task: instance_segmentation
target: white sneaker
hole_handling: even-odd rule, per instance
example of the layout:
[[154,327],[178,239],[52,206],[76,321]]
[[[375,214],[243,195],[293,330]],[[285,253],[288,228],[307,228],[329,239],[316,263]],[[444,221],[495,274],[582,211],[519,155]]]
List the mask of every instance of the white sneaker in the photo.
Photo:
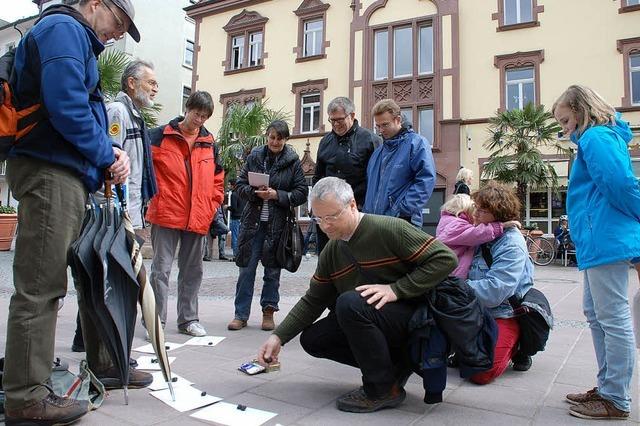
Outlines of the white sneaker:
[[198,337],[206,336],[206,331],[202,325],[198,322],[192,322],[184,329],[179,329],[179,332],[185,334],[193,336]]

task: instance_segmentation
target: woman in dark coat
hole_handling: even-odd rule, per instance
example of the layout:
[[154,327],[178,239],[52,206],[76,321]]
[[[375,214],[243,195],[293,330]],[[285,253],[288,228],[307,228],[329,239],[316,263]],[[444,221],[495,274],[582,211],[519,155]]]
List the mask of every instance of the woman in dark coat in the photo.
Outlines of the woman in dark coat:
[[[303,204],[307,198],[307,187],[299,158],[295,151],[285,143],[289,137],[289,130],[286,122],[278,120],[271,123],[266,129],[267,145],[252,149],[237,180],[237,190],[240,197],[248,202],[242,213],[241,225],[236,262],[240,269],[235,298],[235,317],[228,325],[228,330],[239,330],[246,326],[250,313],[257,265],[260,260],[264,267],[264,282],[260,301],[263,313],[262,330],[271,330],[275,328],[273,313],[278,310],[279,294],[279,283],[281,267],[277,262],[275,254],[290,208]],[[269,186],[255,188],[248,184],[248,172],[265,173],[269,175]]]
[[454,194],[465,194],[470,195],[470,186],[472,182],[473,175],[471,170],[466,168],[462,167],[459,171],[456,177],[456,181],[454,190]]

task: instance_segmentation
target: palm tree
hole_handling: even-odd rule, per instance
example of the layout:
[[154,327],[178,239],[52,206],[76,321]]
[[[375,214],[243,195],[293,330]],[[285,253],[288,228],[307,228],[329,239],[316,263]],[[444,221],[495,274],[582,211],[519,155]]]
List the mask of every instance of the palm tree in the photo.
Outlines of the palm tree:
[[518,195],[524,210],[526,193],[528,188],[545,188],[550,187],[555,190],[558,186],[558,177],[552,165],[548,162],[543,160],[540,148],[555,148],[558,153],[568,154],[569,150],[558,143],[557,136],[561,128],[555,121],[552,114],[544,109],[544,105],[536,106],[530,102],[522,110],[498,111],[496,115],[490,119],[489,130],[491,136],[485,143],[485,147],[492,152],[487,163],[486,162],[481,176],[485,179],[493,179],[505,183],[515,183]]
[[[121,76],[124,70],[131,60],[128,55],[121,51],[113,49],[109,49],[99,56],[98,62],[98,66],[103,94],[107,103],[113,101],[121,88]],[[157,115],[162,109],[162,105],[155,102],[152,107],[141,108],[140,112],[144,121],[149,128],[157,126]]]
[[265,129],[273,120],[283,120],[288,121],[291,115],[280,110],[273,110],[266,107],[266,100],[262,102],[257,102],[249,106],[236,103],[229,106],[223,119],[218,135],[217,142],[220,147],[220,156],[224,168],[230,178],[235,177],[238,171],[246,158],[254,147],[266,144]]

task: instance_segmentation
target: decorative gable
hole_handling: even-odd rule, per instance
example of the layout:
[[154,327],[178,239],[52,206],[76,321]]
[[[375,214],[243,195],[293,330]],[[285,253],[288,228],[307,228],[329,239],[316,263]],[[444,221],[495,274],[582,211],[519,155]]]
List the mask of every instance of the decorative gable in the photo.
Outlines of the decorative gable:
[[223,28],[226,32],[233,32],[255,26],[263,26],[268,20],[268,18],[264,17],[257,12],[249,11],[248,12],[245,8],[242,12],[232,17],[229,21]]

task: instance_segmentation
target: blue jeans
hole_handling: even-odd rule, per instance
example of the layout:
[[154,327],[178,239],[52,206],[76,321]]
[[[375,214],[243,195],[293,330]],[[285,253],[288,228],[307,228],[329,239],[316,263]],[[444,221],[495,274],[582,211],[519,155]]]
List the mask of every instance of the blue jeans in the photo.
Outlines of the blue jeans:
[[230,225],[229,225],[231,233],[231,245],[233,253],[234,258],[235,257],[237,256],[238,244],[238,239],[240,228],[240,220],[238,219],[231,219],[230,221]]
[[[240,271],[236,289],[235,304],[235,319],[248,320],[250,313],[252,300],[254,291],[256,271],[258,264],[262,257],[263,245],[266,235],[267,223],[262,221],[252,241],[252,246],[251,257],[247,267],[239,267]],[[278,312],[279,292],[279,281],[281,269],[264,267],[263,285],[260,302],[263,312],[268,306]]]
[[628,276],[629,266],[628,262],[618,262],[611,264],[590,268],[584,271],[584,288],[583,309],[591,330],[598,366],[597,382],[599,394],[604,398],[611,401],[617,408],[629,412],[631,399],[630,386],[635,360],[634,340],[628,296]]

